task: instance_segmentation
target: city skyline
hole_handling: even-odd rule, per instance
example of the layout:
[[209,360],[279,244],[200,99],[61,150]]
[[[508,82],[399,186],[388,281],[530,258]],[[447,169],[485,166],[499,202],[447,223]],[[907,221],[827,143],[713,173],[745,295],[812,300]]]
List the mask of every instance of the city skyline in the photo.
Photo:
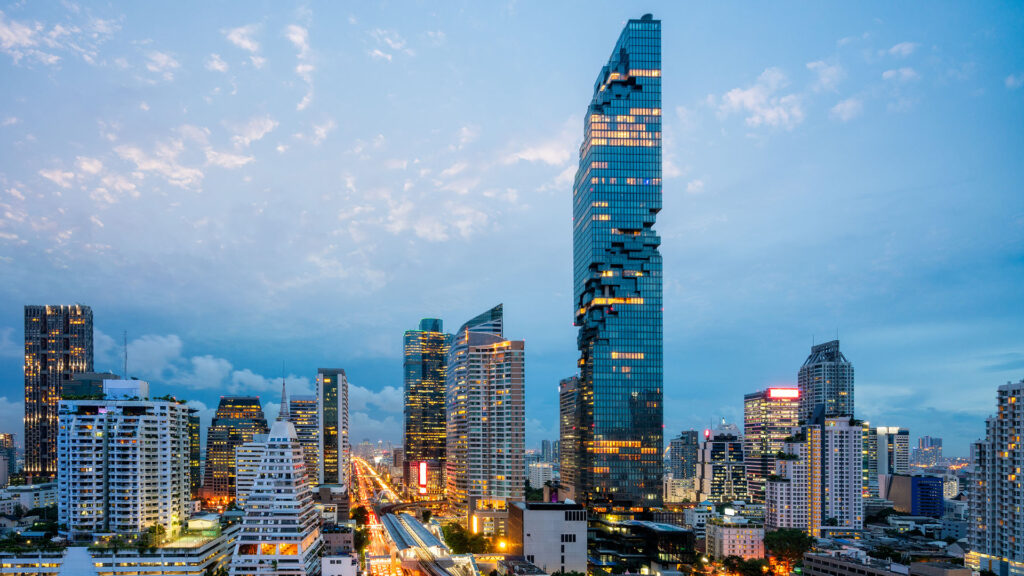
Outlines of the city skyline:
[[[129,374],[148,380],[156,393],[174,392],[202,410],[204,434],[220,394],[260,395],[269,421],[276,417],[281,364],[293,394],[313,393],[317,366],[344,366],[350,382],[353,439],[401,440],[402,333],[422,317],[440,317],[452,325],[497,301],[505,302],[508,333],[527,340],[527,447],[558,436],[558,382],[576,369],[575,331],[567,303],[571,298],[570,178],[593,73],[624,21],[649,11],[665,23],[665,207],[657,221],[665,264],[665,435],[707,426],[719,416],[739,423],[744,392],[794,384],[808,345],[833,339],[837,326],[844,352],[857,367],[857,416],[877,425],[909,428],[912,437],[942,436],[947,454],[966,456],[968,443],[982,436],[997,386],[1020,379],[1024,361],[1019,294],[1023,201],[1013,188],[1022,172],[1006,150],[1020,150],[1024,70],[1018,51],[1007,51],[1020,11],[995,7],[980,14],[961,7],[924,15],[880,5],[864,10],[816,7],[792,21],[772,20],[779,30],[802,38],[777,47],[732,8],[653,5],[589,11],[535,5],[447,8],[396,17],[374,7],[282,9],[242,16],[213,7],[184,38],[174,38],[177,19],[159,7],[81,10],[4,5],[0,26],[15,33],[0,54],[0,70],[13,81],[0,94],[0,271],[8,280],[0,289],[0,422],[22,442],[22,306],[82,302],[95,314],[95,370],[121,373],[121,330],[128,330]],[[514,244],[522,255],[493,268],[462,265]],[[346,75],[368,79],[356,96],[345,89]],[[699,27],[732,16],[717,38]],[[818,17],[831,24],[805,34],[804,26]],[[487,36],[479,55],[461,50]],[[523,115],[521,100],[544,102]],[[350,33],[332,39],[334,25]]]

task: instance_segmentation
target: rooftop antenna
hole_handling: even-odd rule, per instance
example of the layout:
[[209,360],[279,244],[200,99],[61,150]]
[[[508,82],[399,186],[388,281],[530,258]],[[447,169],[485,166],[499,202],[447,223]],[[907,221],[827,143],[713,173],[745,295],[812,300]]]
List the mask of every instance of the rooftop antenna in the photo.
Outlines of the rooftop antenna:
[[126,381],[128,378],[128,360],[127,337],[127,332],[125,329],[123,332],[123,377]]

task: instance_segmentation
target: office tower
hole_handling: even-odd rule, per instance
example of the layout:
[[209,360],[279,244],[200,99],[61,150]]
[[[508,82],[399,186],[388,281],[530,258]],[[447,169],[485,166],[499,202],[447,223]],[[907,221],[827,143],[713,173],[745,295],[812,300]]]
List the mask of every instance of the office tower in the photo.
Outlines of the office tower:
[[853,366],[840,351],[838,339],[818,345],[812,346],[811,353],[798,372],[798,386],[800,393],[800,420],[805,423],[813,422],[815,409],[821,408],[823,417],[854,416],[854,371]]
[[648,14],[625,25],[607,63],[596,78],[593,97],[587,109],[578,170],[574,181],[574,309],[578,335],[581,413],[577,497],[601,509],[660,507],[663,470],[663,425],[662,260],[654,225],[662,204],[661,101],[661,23]]
[[803,529],[816,538],[826,536],[831,532],[846,532],[863,528],[862,483],[862,426],[845,417],[825,419],[821,425],[806,425],[783,442],[782,454],[776,459],[775,474],[766,479],[766,524],[769,529],[784,528]]
[[699,448],[698,431],[694,430],[682,431],[679,437],[672,439],[669,444],[669,471],[675,479],[681,480],[695,478],[697,474],[697,465]]
[[1024,573],[1024,509],[1021,505],[1024,459],[1020,436],[1024,427],[1024,379],[1016,383],[1008,383],[997,389],[997,413],[986,420],[986,437],[972,445],[971,456],[973,471],[970,476],[968,534],[971,551],[965,559],[965,565],[975,571],[988,570],[1000,575],[1018,576]]
[[565,499],[576,499],[576,486],[579,479],[578,471],[580,463],[581,448],[579,444],[580,433],[581,403],[579,392],[579,380],[577,376],[572,376],[559,381],[559,407],[560,411],[559,424],[560,431],[559,450],[560,486]]
[[90,307],[78,305],[57,306],[24,306],[25,361],[24,366],[25,398],[25,460],[24,471],[28,477],[51,478],[56,477],[57,404],[62,397],[64,384],[73,380],[73,374],[93,371],[93,315]]
[[201,455],[200,418],[198,409],[189,409],[188,413],[189,463],[189,474],[190,484],[189,494],[191,499],[199,499],[202,480],[201,471]]
[[160,526],[169,534],[177,532],[186,516],[186,503],[189,498],[189,468],[188,407],[171,400],[150,400],[148,383],[137,380],[107,380],[104,384],[105,400],[63,400],[59,403],[58,462],[58,500],[59,522],[65,526],[68,537],[74,541],[91,541],[94,534],[138,534],[153,526]]
[[773,473],[776,454],[782,449],[783,440],[791,435],[799,424],[799,392],[798,388],[772,387],[762,391],[745,395],[744,410],[744,459],[748,476],[748,486],[749,502],[763,504],[765,495],[765,478]]
[[743,448],[743,438],[736,426],[723,422],[717,429],[705,431],[705,440],[698,453],[698,501],[729,502],[740,500],[746,501],[748,493]]
[[319,434],[319,450],[320,458],[318,476],[319,483],[341,485],[348,488],[351,452],[349,434],[349,404],[347,378],[344,369],[319,368],[317,378],[317,391]]
[[541,458],[543,462],[552,462],[553,460],[552,444],[550,440],[542,440],[541,445]]
[[442,320],[426,318],[420,321],[418,330],[407,330],[404,335],[404,443],[403,483],[415,497],[430,500],[443,497],[446,449],[445,390],[447,374],[447,357],[451,343],[451,335],[444,333]]
[[[247,499],[245,511],[230,570],[231,576],[281,576],[320,574],[320,552],[323,546],[319,517],[314,504],[313,493],[304,462],[304,448],[300,443],[294,426],[284,416],[274,423],[265,446],[265,451],[251,491]],[[335,372],[320,372],[324,380],[336,380]],[[288,409],[286,403],[281,409],[286,415]]]
[[207,444],[204,480],[201,490],[202,498],[215,505],[225,506],[231,502],[235,492],[236,469],[235,464],[235,448],[245,443],[251,442],[255,434],[264,434],[268,432],[267,423],[258,397],[242,396],[222,396],[219,405],[207,433]]
[[525,429],[524,342],[507,340],[502,335],[502,311],[500,305],[464,324],[454,336],[447,363],[449,368],[446,390],[447,431],[446,444],[446,496],[449,503],[460,512],[473,533],[504,534],[509,502],[523,500],[526,480],[524,459]]
[[12,433],[0,433],[0,453],[6,461],[6,472],[8,480],[17,473],[17,457],[14,439],[15,435]]
[[865,421],[862,424],[862,492],[864,498],[879,498],[878,448],[878,437],[876,428],[872,427],[869,422]]
[[552,458],[552,462],[556,463],[560,462],[560,440],[555,440],[552,444],[553,449]]
[[290,398],[288,412],[300,443],[303,447],[305,464],[307,472],[311,474],[310,481],[314,488],[319,482],[319,438],[318,405],[316,396],[310,395],[295,395]]
[[924,467],[937,466],[942,460],[942,438],[937,438],[929,436],[923,436],[918,439],[918,445],[913,454],[913,464]]
[[254,488],[267,447],[268,434],[256,434],[251,441],[240,445],[235,448],[235,456],[236,476],[234,502],[239,509],[245,510],[246,503]]
[[879,475],[909,474],[909,432],[907,428],[891,427],[877,427],[877,469]]

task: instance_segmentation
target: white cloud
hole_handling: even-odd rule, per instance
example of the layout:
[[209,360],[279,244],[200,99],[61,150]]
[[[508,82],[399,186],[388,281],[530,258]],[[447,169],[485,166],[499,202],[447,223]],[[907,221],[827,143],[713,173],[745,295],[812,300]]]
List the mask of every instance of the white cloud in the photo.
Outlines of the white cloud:
[[686,190],[687,193],[696,195],[702,193],[704,190],[705,185],[703,181],[704,180],[696,179],[687,183]]
[[892,69],[884,71],[882,75],[883,79],[899,82],[907,82],[919,79],[919,75],[912,67],[903,67],[898,69]]
[[389,62],[392,60],[392,55],[384,52],[378,49],[373,49],[368,51],[368,54],[372,57],[376,59],[381,59],[385,60]]
[[459,143],[461,147],[473,142],[479,137],[480,130],[478,126],[470,125],[465,125],[460,128],[459,135]]
[[907,42],[901,42],[891,47],[887,52],[891,55],[899,57],[906,57],[912,54],[916,50],[919,45],[917,43]]
[[259,27],[256,23],[227,30],[223,32],[228,41],[237,47],[254,54],[259,52],[260,47],[257,41],[252,36],[257,33]]
[[860,115],[863,109],[863,104],[861,100],[855,97],[852,97],[841,101],[831,108],[830,113],[832,117],[841,121],[846,122]]
[[101,172],[103,168],[103,164],[99,159],[80,156],[76,158],[76,165],[80,171],[91,175],[95,175]]
[[149,71],[160,75],[163,80],[170,81],[174,79],[174,70],[178,69],[180,65],[174,57],[167,53],[156,51],[148,53],[146,67]]
[[144,102],[140,102],[139,107],[140,110],[145,111],[149,111],[150,107],[147,102],[143,101]]
[[394,52],[401,52],[414,57],[415,52],[407,46],[406,42],[397,31],[377,28],[370,31],[370,35],[375,39],[380,47],[386,47]]
[[235,135],[231,138],[237,148],[247,147],[253,142],[258,141],[275,129],[280,124],[269,115],[253,117],[245,124],[236,128]]
[[404,399],[402,390],[392,386],[387,386],[377,392],[364,387],[349,383],[349,407],[351,411],[381,411],[390,413],[399,414],[403,413]]
[[167,142],[158,144],[152,154],[145,152],[136,146],[128,145],[121,145],[114,148],[114,152],[124,160],[132,162],[140,172],[153,172],[165,178],[170,184],[184,188],[191,188],[199,185],[204,177],[203,172],[197,168],[187,167],[180,163],[178,159],[185,146],[181,139],[173,139]]
[[454,176],[459,174],[463,172],[468,168],[468,164],[464,162],[457,162],[441,172],[441,176],[448,177]]
[[206,148],[205,153],[208,164],[228,169],[234,169],[239,168],[254,161],[254,157],[235,154],[227,152],[218,152],[210,148]]
[[0,121],[0,127],[5,127],[14,125],[20,122],[19,118],[13,116],[9,116]]
[[293,24],[285,28],[286,36],[299,51],[298,57],[301,59],[306,58],[310,49],[309,45],[307,29],[297,25]]
[[845,77],[845,70],[838,64],[829,64],[823,61],[810,62],[806,65],[808,69],[817,74],[818,78],[816,83],[814,89],[818,91],[835,91],[837,86]]
[[521,161],[542,163],[555,166],[563,166],[571,159],[579,141],[578,133],[579,119],[571,116],[564,124],[560,133],[553,137],[548,137],[538,142],[524,146],[514,152],[506,155],[503,159],[504,164],[511,164]]
[[429,40],[436,45],[439,45],[444,43],[446,39],[446,35],[444,31],[440,30],[435,30],[433,31],[427,31],[426,34]]
[[207,70],[219,72],[227,72],[229,68],[228,64],[221,58],[219,54],[213,53],[207,60],[205,66]]
[[1013,90],[1020,88],[1024,85],[1024,73],[1019,74],[1012,74],[1008,75],[1005,79],[1005,84],[1006,88]]
[[791,129],[801,122],[804,117],[800,97],[796,94],[779,95],[778,93],[789,83],[785,75],[779,68],[767,68],[759,77],[755,84],[745,89],[737,88],[731,90],[722,96],[719,107],[720,112],[726,115],[736,112],[746,113],[746,124],[753,127],[767,126]]
[[320,145],[326,138],[329,133],[337,126],[333,118],[324,123],[319,125],[314,125],[313,130],[312,143],[315,145]]
[[74,173],[63,171],[59,169],[46,169],[38,171],[38,173],[45,178],[53,182],[62,188],[69,188],[75,177]]
[[35,23],[29,24],[8,19],[4,13],[0,10],[0,50],[11,57],[15,65],[20,64],[23,59],[29,59],[47,65],[56,65],[60,60],[59,56],[36,49],[41,39],[40,33],[43,28],[41,24]]
[[299,51],[297,57],[298,63],[295,69],[296,74],[303,80],[307,87],[306,93],[297,105],[295,109],[301,111],[307,108],[311,103],[313,98],[314,90],[312,75],[315,67],[308,61],[310,57],[310,48],[307,28],[292,24],[286,28],[286,36]]

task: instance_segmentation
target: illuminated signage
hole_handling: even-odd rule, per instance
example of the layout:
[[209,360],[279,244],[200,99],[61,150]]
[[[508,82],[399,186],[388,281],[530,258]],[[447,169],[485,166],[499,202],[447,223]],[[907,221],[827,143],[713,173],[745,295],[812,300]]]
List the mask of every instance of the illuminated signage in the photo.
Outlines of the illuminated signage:
[[768,393],[769,398],[774,399],[799,399],[799,390],[795,388],[769,388]]

